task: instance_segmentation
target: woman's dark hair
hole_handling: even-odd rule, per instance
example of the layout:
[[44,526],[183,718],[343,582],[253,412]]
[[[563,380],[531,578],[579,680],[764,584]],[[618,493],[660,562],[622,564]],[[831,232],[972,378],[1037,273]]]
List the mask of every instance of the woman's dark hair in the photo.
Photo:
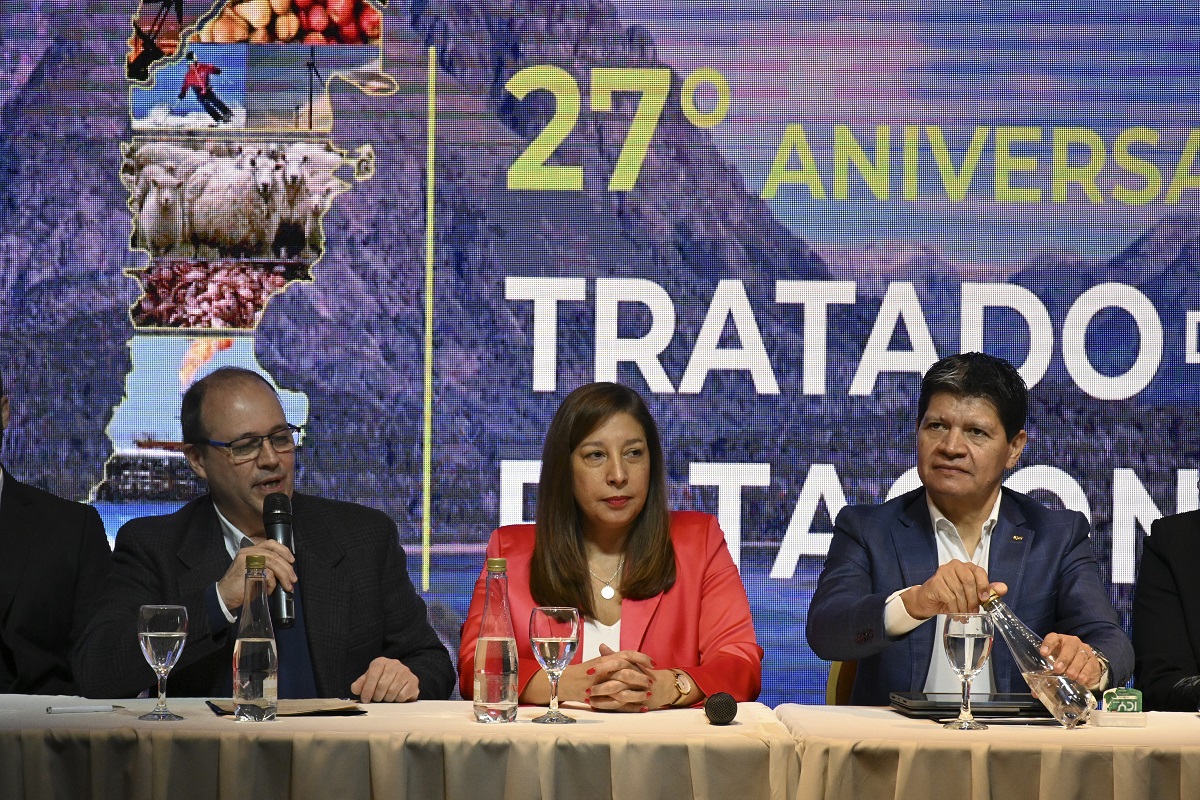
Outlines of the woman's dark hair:
[[643,399],[633,390],[617,383],[599,382],[579,387],[566,397],[553,418],[544,443],[536,511],[536,534],[531,566],[530,587],[533,598],[540,604],[570,606],[579,609],[585,616],[595,618],[580,513],[574,497],[572,455],[579,443],[613,416],[626,412],[643,427],[650,461],[650,480],[645,504],[625,540],[625,560],[620,582],[621,596],[643,600],[669,590],[676,580],[674,551],[669,534],[670,522],[663,452],[658,428]]

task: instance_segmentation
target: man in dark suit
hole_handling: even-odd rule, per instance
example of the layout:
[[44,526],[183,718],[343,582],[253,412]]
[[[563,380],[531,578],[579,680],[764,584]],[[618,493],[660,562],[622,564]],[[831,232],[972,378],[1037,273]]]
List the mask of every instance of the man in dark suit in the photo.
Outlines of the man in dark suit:
[[1200,572],[1200,511],[1191,511],[1161,518],[1153,523],[1150,536],[1143,540],[1143,550],[1135,588],[1133,612],[1133,643],[1136,656],[1134,685],[1143,692],[1146,710],[1195,712],[1200,702],[1200,598],[1195,589],[1196,577]]
[[[243,602],[246,557],[255,554],[266,556],[269,590],[278,582],[295,593],[297,625],[275,631],[280,654],[279,697],[359,697],[365,702],[447,698],[454,687],[454,670],[448,654],[427,619],[426,607],[410,580],[394,523],[380,511],[293,492],[296,428],[289,425],[273,387],[254,371],[223,367],[195,383],[184,395],[180,413],[186,454],[194,471],[208,483],[210,493],[170,515],[131,520],[118,532],[113,575],[96,614],[75,651],[75,664],[81,690],[87,696],[112,697],[135,695],[155,682],[138,648],[135,620],[142,604],[179,604],[188,608],[189,628],[184,651],[169,680],[170,693],[177,696],[231,696],[231,655],[237,631],[235,614]],[[263,498],[278,491],[293,497],[295,555],[280,543],[264,538]]]
[[[5,470],[0,470],[0,693],[76,694],[70,664],[71,647],[82,633],[111,569],[111,555],[101,518],[95,508],[63,499],[22,483]],[[10,417],[10,405],[0,377],[0,448]]]
[[[1016,465],[1026,442],[1027,390],[1018,372],[1006,361],[978,352],[941,359],[923,377],[917,417],[917,468],[923,487],[880,505],[846,507],[838,515],[826,562],[809,610],[806,633],[810,646],[821,659],[858,662],[851,703],[886,706],[892,691],[958,692],[959,683],[941,649],[939,615],[976,611],[992,590],[1005,595],[1012,611],[1044,639],[1043,654],[1055,658],[1055,670],[1096,689],[1125,684],[1133,668],[1133,652],[1105,590],[1089,543],[1087,519],[1078,512],[1052,509],[1001,486],[1004,473]],[[973,690],[1019,692],[1029,690],[1007,648],[997,642],[989,666],[975,678]]]

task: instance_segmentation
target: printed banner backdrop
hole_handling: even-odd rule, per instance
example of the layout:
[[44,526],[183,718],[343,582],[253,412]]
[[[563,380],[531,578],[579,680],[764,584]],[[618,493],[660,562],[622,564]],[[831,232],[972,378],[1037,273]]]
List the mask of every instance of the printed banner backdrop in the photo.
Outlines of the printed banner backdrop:
[[129,517],[169,511],[203,490],[179,453],[179,395],[197,377],[225,363],[258,368],[278,386],[290,419],[307,430],[298,462],[301,490],[377,506],[397,520],[412,572],[452,653],[490,530],[532,516],[542,435],[563,396],[590,380],[621,380],[645,395],[664,433],[673,505],[718,514],[750,598],[766,659],[763,702],[822,702],[826,667],[804,644],[804,619],[837,512],[846,504],[877,502],[914,486],[914,410],[921,372],[942,355],[979,348],[1012,359],[1033,389],[1029,447],[1008,485],[1088,515],[1102,573],[1126,625],[1142,537],[1156,517],[1200,506],[1196,385],[1200,367],[1199,16],[1183,2],[1084,12],[1065,4],[816,2],[770,6],[746,2],[383,2],[375,0],[130,0],[124,3],[0,5],[0,365],[14,408],[2,460],[16,477],[100,508],[111,539]]

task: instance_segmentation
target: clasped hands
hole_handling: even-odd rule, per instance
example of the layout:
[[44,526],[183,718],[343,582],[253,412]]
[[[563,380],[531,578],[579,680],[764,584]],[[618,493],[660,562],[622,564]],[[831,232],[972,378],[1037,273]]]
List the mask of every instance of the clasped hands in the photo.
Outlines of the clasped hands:
[[[600,644],[600,656],[580,664],[571,665],[563,672],[559,686],[559,699],[586,703],[596,710],[631,712],[643,712],[669,705],[680,699],[674,683],[674,675],[669,669],[656,669],[653,660],[646,654],[633,650],[614,651],[606,645]],[[545,703],[549,700],[548,683],[543,672],[528,688],[523,701]]]
[[[924,584],[906,590],[900,596],[908,613],[915,619],[928,619],[939,614],[976,613],[993,591],[1000,597],[1007,593],[1007,585],[1002,582],[989,582],[986,571],[978,565],[957,560],[951,560],[940,567]],[[1104,668],[1093,649],[1076,636],[1051,632],[1044,637],[1040,651],[1042,655],[1054,659],[1054,671],[1082,683],[1090,689],[1101,688]]]

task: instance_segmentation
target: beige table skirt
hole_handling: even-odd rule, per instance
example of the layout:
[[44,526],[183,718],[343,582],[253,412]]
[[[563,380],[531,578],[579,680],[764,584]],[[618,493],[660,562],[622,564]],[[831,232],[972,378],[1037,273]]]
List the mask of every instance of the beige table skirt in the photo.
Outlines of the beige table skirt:
[[522,708],[515,725],[475,724],[469,702],[438,702],[369,706],[367,716],[281,719],[271,723],[239,723],[215,716],[199,699],[170,700],[171,709],[187,718],[180,722],[142,722],[136,717],[152,708],[154,700],[124,700],[125,709],[108,713],[45,714],[46,705],[92,704],[91,699],[0,696],[0,798],[140,798],[163,800],[301,798],[352,800],[356,798],[565,798],[669,798],[716,800],[790,800],[798,783],[796,744],[771,710],[758,703],[741,704],[733,726],[712,727],[697,708],[639,714],[606,714],[571,708],[575,726],[543,726],[529,723],[542,709]]
[[796,739],[801,768],[797,796],[801,800],[933,800],[1176,800],[1200,800],[1200,715],[1151,713],[1146,728],[1110,728],[1087,725],[1073,731],[1059,727],[993,724],[987,731],[946,731],[932,721],[907,719],[891,711],[877,708],[782,705],[775,711]]

